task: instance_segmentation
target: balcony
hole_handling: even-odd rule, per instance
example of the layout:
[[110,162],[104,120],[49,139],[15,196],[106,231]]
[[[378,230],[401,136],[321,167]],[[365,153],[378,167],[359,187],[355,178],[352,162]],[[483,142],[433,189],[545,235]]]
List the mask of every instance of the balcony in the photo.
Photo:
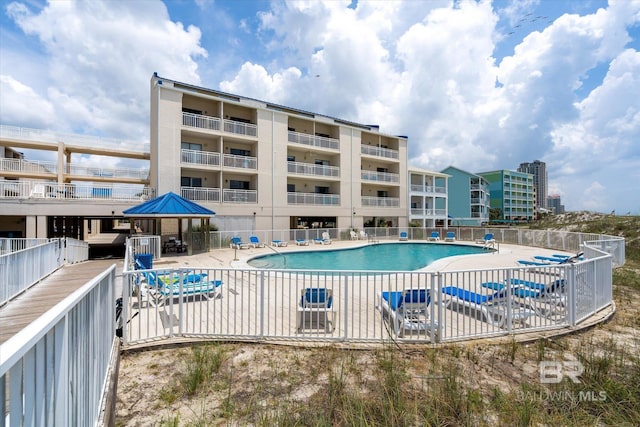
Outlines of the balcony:
[[287,203],[291,205],[322,205],[339,206],[340,202],[340,196],[337,194],[304,193],[299,192],[287,192]]
[[67,164],[68,173],[66,174],[77,176],[110,178],[114,180],[119,179],[132,179],[147,180],[149,176],[149,169],[117,168],[106,168],[88,167],[71,164]]
[[27,161],[22,159],[4,158],[0,158],[0,171],[6,172],[19,173],[48,174],[57,174],[57,162],[37,161]]
[[208,202],[220,202],[220,188],[190,187],[181,187],[181,196],[186,199],[193,201]]
[[372,171],[368,171],[364,170],[365,171],[361,171],[361,179],[364,181],[374,182],[393,183],[399,183],[399,174],[383,172]]
[[313,135],[290,131],[289,130],[288,137],[288,142],[326,149],[339,150],[339,140],[333,138],[317,136]]
[[340,168],[335,166],[320,165],[300,162],[296,162],[288,161],[288,173],[292,174],[310,176],[335,177],[340,177]]
[[221,121],[224,132],[254,137],[257,135],[257,127],[255,124],[229,120],[222,120],[216,117],[212,117],[198,114],[184,112],[182,113],[183,121],[183,126],[214,131],[221,131]]
[[185,164],[191,164],[207,166],[220,166],[220,153],[186,149],[181,149],[181,162]]
[[228,189],[223,189],[223,203],[234,203],[253,204],[257,203],[257,190],[250,190]]
[[382,157],[396,160],[399,159],[399,151],[386,148],[365,145],[361,145],[361,154],[372,156]]
[[446,209],[432,209],[428,208],[424,209],[420,208],[412,208],[411,211],[411,215],[413,216],[430,217],[446,217],[447,213]]
[[255,157],[236,155],[228,154],[223,155],[223,165],[226,167],[231,167],[235,168],[246,169],[257,170],[257,158]]
[[257,134],[257,126],[254,124],[235,121],[224,119],[224,131],[230,133],[255,137]]
[[183,126],[191,127],[210,130],[219,131],[220,129],[220,120],[219,118],[201,115],[190,113],[183,112]]
[[383,197],[361,196],[361,203],[363,207],[399,207],[399,198]]
[[140,185],[110,184],[82,183],[69,183],[59,184],[54,182],[22,180],[18,181],[0,180],[0,199],[34,199],[71,201],[72,200],[100,200],[140,202],[155,197],[155,189]]
[[447,193],[446,187],[438,186],[427,186],[412,184],[410,188],[411,188],[411,192],[416,193],[431,193],[446,194],[446,191]]

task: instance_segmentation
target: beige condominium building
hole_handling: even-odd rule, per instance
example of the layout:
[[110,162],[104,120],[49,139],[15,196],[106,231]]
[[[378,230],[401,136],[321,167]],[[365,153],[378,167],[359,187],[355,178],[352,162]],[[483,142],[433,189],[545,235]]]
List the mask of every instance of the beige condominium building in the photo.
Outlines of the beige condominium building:
[[311,228],[360,228],[372,226],[406,227],[408,223],[407,160],[407,137],[382,134],[377,126],[361,124],[175,81],[154,74],[151,79],[150,142],[150,184],[160,195],[171,191],[217,212],[213,222],[222,230],[272,230]]

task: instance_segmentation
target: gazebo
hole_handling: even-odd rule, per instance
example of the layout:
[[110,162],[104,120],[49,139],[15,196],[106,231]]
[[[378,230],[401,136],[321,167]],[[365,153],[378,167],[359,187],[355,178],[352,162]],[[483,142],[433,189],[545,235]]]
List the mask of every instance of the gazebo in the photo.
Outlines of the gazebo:
[[202,220],[202,226],[199,232],[203,234],[204,249],[208,252],[210,241],[209,232],[210,218],[215,216],[215,212],[184,198],[172,192],[170,192],[123,211],[124,216],[130,218],[131,234],[135,234],[135,219],[153,219],[153,228],[152,233],[161,236],[162,224],[162,219],[178,219],[178,235],[182,237],[182,219],[187,219],[187,254],[192,256],[194,243],[192,222],[194,218]]

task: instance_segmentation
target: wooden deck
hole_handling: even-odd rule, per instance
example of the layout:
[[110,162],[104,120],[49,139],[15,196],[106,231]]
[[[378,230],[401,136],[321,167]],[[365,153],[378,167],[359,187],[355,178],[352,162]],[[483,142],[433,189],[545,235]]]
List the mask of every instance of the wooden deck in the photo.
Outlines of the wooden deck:
[[122,276],[122,260],[114,259],[89,261],[72,265],[66,265],[25,291],[17,297],[0,307],[0,344],[2,344],[14,335],[89,281],[112,265],[116,264],[116,276]]

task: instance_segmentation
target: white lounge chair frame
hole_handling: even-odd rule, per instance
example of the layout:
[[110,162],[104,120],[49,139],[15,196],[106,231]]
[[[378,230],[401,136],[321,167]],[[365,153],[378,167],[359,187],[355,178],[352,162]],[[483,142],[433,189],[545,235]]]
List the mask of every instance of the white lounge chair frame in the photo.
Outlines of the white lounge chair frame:
[[406,302],[406,294],[419,289],[406,289],[402,291],[401,302],[395,310],[390,306],[388,301],[383,296],[383,292],[377,292],[377,306],[383,318],[387,320],[395,336],[402,338],[408,334],[409,336],[416,335],[423,333],[432,337],[437,337],[438,323],[431,318],[429,311],[432,303],[429,290],[425,290],[427,295],[425,302]]
[[312,302],[306,299],[307,291],[321,288],[303,288],[300,294],[300,302],[297,308],[297,332],[302,333],[305,329],[320,330],[324,330],[326,334],[333,332],[335,328],[335,313],[332,301],[333,297],[332,290],[323,288],[325,293],[325,299],[321,302]]

